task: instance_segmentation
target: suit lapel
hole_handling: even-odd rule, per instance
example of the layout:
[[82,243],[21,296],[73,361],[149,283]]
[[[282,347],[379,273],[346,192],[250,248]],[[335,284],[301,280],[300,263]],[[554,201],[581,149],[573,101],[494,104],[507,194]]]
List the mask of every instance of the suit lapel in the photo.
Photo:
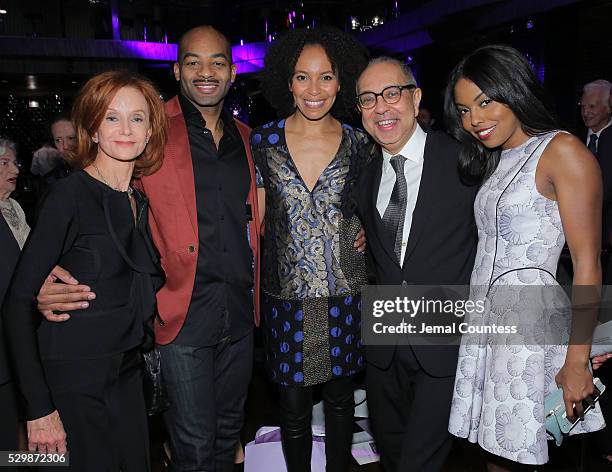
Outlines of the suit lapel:
[[412,217],[411,227],[404,258],[403,268],[407,266],[406,262],[415,248],[428,221],[428,217],[434,209],[433,206],[434,200],[433,198],[435,190],[437,170],[438,167],[435,160],[435,146],[430,132],[426,138],[423,167],[415,208]]

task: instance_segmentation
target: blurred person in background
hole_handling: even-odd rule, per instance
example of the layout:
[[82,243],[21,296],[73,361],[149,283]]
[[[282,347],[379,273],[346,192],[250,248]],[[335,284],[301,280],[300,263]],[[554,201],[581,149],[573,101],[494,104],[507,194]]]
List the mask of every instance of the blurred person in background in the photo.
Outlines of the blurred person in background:
[[612,84],[606,80],[601,79],[586,84],[583,88],[583,92],[579,104],[582,119],[587,130],[585,142],[590,151],[596,156],[598,152],[598,141],[603,130],[609,127],[612,122],[611,116],[612,112],[609,101]]
[[423,129],[426,132],[432,129],[432,128],[436,122],[436,120],[433,115],[432,111],[428,107],[421,106],[418,113],[417,118],[418,123]]
[[[8,139],[0,139],[0,211],[2,216],[0,220],[0,246],[2,250],[2,262],[0,266],[0,307],[2,304],[21,251],[27,238],[30,229],[25,219],[24,213],[20,206],[10,195],[16,188],[16,183],[20,168],[16,155],[16,144]],[[2,321],[0,317],[0,403],[3,413],[0,423],[0,450],[18,450],[18,423],[17,406],[14,382],[7,359]]]

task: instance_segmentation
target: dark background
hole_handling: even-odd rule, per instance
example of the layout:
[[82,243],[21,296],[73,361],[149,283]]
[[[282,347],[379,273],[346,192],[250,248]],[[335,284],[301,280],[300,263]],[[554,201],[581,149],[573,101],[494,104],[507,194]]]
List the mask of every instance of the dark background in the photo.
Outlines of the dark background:
[[[601,78],[612,79],[612,0],[553,1],[539,0],[466,1],[420,0],[358,0],[351,2],[332,0],[306,0],[299,2],[260,0],[225,1],[213,0],[0,0],[0,8],[7,12],[0,15],[0,134],[11,137],[19,143],[19,158],[28,166],[33,151],[49,140],[47,121],[52,114],[69,109],[76,91],[91,76],[104,70],[120,68],[137,71],[151,78],[167,99],[177,92],[171,63],[129,58],[88,58],[54,50],[52,45],[37,56],[6,44],[16,37],[35,38],[43,45],[48,38],[64,38],[75,49],[85,42],[113,39],[111,20],[114,12],[118,20],[120,40],[176,43],[182,32],[195,25],[212,24],[228,35],[233,44],[266,41],[289,27],[331,24],[354,33],[366,44],[373,44],[371,35],[402,28],[403,23],[424,23],[416,29],[429,36],[431,43],[419,47],[390,50],[383,44],[371,48],[373,55],[387,52],[411,64],[424,91],[423,104],[432,110],[441,126],[442,91],[451,68],[465,53],[483,44],[494,42],[511,44],[527,54],[538,74],[553,96],[558,112],[570,131],[580,131],[581,122],[577,103],[584,83]],[[226,103],[252,126],[258,126],[275,116],[259,92],[257,74],[241,74]],[[432,18],[439,6],[454,6],[455,13]],[[351,30],[351,16],[359,20],[361,27]],[[374,16],[384,21],[382,25],[371,27]],[[298,13],[290,24],[286,19],[291,11]],[[39,103],[37,108],[27,106],[32,99]]]

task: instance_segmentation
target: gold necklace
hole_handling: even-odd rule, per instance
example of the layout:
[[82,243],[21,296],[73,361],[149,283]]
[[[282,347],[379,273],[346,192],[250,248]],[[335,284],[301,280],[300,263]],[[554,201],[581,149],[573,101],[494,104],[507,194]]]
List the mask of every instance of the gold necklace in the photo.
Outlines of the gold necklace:
[[[95,163],[96,162],[92,162],[92,165],[98,174],[102,182],[106,185],[112,189],[116,191],[122,192],[121,190],[109,184]],[[133,197],[133,188],[130,186],[128,186],[127,193],[128,197],[131,198]]]

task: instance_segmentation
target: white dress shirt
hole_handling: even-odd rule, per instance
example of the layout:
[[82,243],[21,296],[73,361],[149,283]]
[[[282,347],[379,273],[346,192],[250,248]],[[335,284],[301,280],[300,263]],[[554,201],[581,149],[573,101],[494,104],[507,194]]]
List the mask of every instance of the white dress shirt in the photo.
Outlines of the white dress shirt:
[[596,134],[598,139],[596,142],[596,150],[598,149],[599,139],[602,132],[604,130],[612,125],[612,118],[602,129],[597,132],[592,131],[591,127],[588,130],[585,144],[588,146],[591,134]]
[[382,218],[389,203],[396,180],[396,174],[390,162],[391,157],[399,154],[406,158],[404,166],[404,173],[407,185],[407,198],[406,211],[402,236],[401,255],[400,266],[403,266],[403,261],[405,256],[407,243],[411,228],[413,214],[416,204],[422,174],[424,158],[424,150],[427,135],[423,129],[417,124],[413,134],[398,154],[389,154],[383,147],[382,153],[383,158],[381,179],[377,199],[376,207],[381,217]]

